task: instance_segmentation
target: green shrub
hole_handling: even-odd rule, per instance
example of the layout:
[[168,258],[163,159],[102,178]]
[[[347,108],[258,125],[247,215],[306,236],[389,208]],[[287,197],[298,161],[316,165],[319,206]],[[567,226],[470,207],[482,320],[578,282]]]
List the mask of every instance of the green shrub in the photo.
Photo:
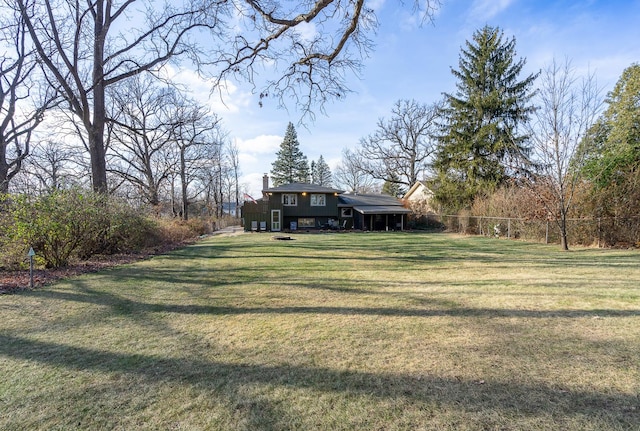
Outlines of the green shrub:
[[26,264],[26,251],[23,250],[23,245],[17,244],[12,240],[13,222],[11,215],[11,202],[8,195],[0,195],[0,270],[14,270],[23,269]]
[[77,190],[57,190],[52,193],[35,198],[23,195],[14,198],[10,205],[10,218],[8,235],[13,247],[22,248],[27,251],[30,246],[44,259],[45,267],[60,267],[68,265],[70,259],[73,254],[82,244],[91,240],[98,227],[100,210],[93,195]]
[[136,251],[162,242],[161,232],[154,220],[137,212],[125,203],[114,198],[78,189],[56,190],[49,194],[37,197],[19,196],[1,201],[0,221],[3,227],[3,233],[0,237],[0,250],[3,256],[0,265],[6,268],[18,268],[22,265],[28,249],[32,246],[47,268],[66,267],[75,256],[85,260],[95,254],[109,254]]
[[186,221],[157,219],[135,209],[122,200],[116,198],[79,189],[53,191],[49,194],[36,197],[23,195],[14,197],[0,196],[0,269],[22,269],[26,263],[26,255],[29,247],[33,247],[39,260],[48,268],[67,266],[73,258],[87,259],[96,254],[130,253],[160,245],[181,243],[212,231],[211,220],[197,218]]
[[160,232],[156,221],[131,207],[125,202],[112,197],[104,196],[98,196],[98,205],[102,211],[96,217],[96,229],[92,236],[92,239],[82,244],[78,251],[79,257],[84,259],[97,254],[105,254],[126,253],[140,250],[154,245],[162,241]]

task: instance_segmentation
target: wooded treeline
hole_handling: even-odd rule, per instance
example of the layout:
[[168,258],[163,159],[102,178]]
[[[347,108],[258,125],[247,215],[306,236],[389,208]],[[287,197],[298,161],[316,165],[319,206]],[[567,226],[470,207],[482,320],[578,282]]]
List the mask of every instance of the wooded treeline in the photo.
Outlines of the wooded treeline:
[[443,100],[431,104],[410,100],[400,100],[394,105],[390,117],[380,119],[375,132],[362,139],[356,148],[344,150],[342,163],[336,170],[336,184],[349,190],[363,192],[371,189],[373,184],[383,184],[382,189],[400,198],[416,181],[423,181],[435,195],[429,208],[439,214],[486,217],[509,217],[553,222],[560,234],[561,247],[569,249],[567,219],[600,220],[598,238],[603,238],[601,245],[640,245],[640,90],[640,65],[634,64],[627,68],[614,88],[605,97],[593,74],[579,76],[569,60],[553,61],[537,73],[522,76],[526,60],[516,57],[516,38],[507,38],[500,28],[487,26],[477,31],[461,50],[458,68],[451,68],[456,80],[456,92],[446,94]]
[[[195,216],[219,217],[235,212],[240,202],[239,149],[230,142],[219,117],[210,107],[189,97],[171,77],[170,70],[184,66],[211,84],[212,92],[223,95],[230,81],[249,82],[260,96],[259,104],[291,102],[304,116],[313,118],[315,109],[322,110],[326,102],[341,98],[350,91],[346,84],[347,72],[357,72],[372,47],[370,37],[379,23],[367,1],[285,3],[241,0],[207,1],[194,0],[160,5],[150,0],[76,2],[64,0],[4,0],[0,6],[0,44],[4,49],[0,59],[0,188],[3,231],[0,245],[19,240],[25,247],[32,238],[21,228],[24,214],[40,217],[38,211],[74,202],[93,202],[97,206],[83,214],[100,213],[100,207],[124,202],[142,215],[168,215],[186,221]],[[431,20],[439,1],[415,2],[411,11]],[[107,246],[111,221],[102,219],[98,243],[104,252],[119,247]],[[305,37],[302,28],[310,23],[324,30],[314,38]],[[67,233],[76,229],[68,219],[43,223],[63,228]],[[269,73],[257,79],[265,64],[269,65]],[[48,232],[49,240],[60,233]],[[315,165],[314,174],[324,176]]]
[[[209,106],[189,97],[168,73],[170,64],[187,64],[222,94],[229,79],[245,80],[259,89],[260,103],[291,101],[309,118],[329,100],[341,99],[348,91],[345,70],[358,71],[372,46],[369,36],[379,24],[367,1],[288,4],[238,0],[214,2],[192,0],[158,9],[147,0],[128,1],[100,0],[83,4],[64,0],[4,0],[0,17],[0,42],[5,49],[0,59],[0,194],[10,194],[2,199],[3,223],[19,220],[19,213],[55,204],[50,197],[66,202],[63,191],[77,191],[77,200],[105,205],[105,195],[148,216],[167,216],[186,221],[195,216],[221,218],[241,204],[239,151],[225,132],[221,119]],[[433,192],[437,212],[456,214],[493,210],[496,195],[528,193],[531,197],[519,211],[532,218],[552,220],[560,228],[562,247],[568,248],[567,218],[633,219],[640,210],[639,65],[631,65],[605,98],[594,76],[577,76],[569,61],[551,63],[538,73],[522,76],[526,60],[516,57],[516,42],[497,27],[484,26],[462,47],[458,67],[451,70],[457,80],[456,89],[438,101],[397,100],[388,118],[380,118],[375,131],[345,152],[333,175],[322,158],[294,169],[274,162],[274,173],[283,173],[281,181],[311,181],[361,192],[377,189],[400,197],[416,181],[425,181]],[[314,38],[303,38],[297,27],[313,21],[326,30]],[[439,1],[413,4],[426,20],[431,18]],[[607,244],[640,242],[640,238],[609,232]],[[120,248],[106,245],[112,223],[104,221],[100,240],[103,250]],[[257,82],[256,70],[266,63],[274,65],[273,74]],[[499,211],[508,212],[514,205],[513,200]],[[87,189],[104,197],[88,198]]]

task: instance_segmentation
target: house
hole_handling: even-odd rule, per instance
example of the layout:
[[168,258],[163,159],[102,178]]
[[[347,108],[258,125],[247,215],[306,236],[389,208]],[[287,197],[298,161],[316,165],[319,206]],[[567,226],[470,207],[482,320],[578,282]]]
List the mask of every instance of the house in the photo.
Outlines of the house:
[[269,213],[268,224],[271,231],[326,228],[337,227],[339,215],[338,208],[338,197],[343,191],[327,187],[304,183],[293,183],[263,190],[269,203],[268,208]]
[[435,212],[432,203],[434,193],[429,188],[424,181],[418,181],[410,188],[404,196],[403,199],[407,205],[415,214],[420,215],[434,214]]
[[411,211],[403,207],[402,202],[392,196],[347,194],[342,190],[306,183],[294,183],[273,187],[268,187],[268,178],[266,175],[263,181],[263,198],[245,203],[242,208],[245,230],[266,231],[278,232],[284,230],[289,231],[302,230],[335,229],[341,228],[365,230],[402,230],[406,224],[405,217]]

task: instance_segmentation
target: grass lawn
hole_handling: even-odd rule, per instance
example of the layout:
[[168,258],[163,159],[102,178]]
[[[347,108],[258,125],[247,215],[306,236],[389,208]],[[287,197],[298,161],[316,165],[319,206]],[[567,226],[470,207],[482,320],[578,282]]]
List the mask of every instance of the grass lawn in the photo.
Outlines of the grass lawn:
[[639,251],[580,249],[562,253],[557,246],[445,234],[369,233],[292,235],[293,241],[273,241],[268,233],[215,237],[165,256],[63,281],[45,288],[0,296],[0,429],[215,430],[640,430],[640,255]]

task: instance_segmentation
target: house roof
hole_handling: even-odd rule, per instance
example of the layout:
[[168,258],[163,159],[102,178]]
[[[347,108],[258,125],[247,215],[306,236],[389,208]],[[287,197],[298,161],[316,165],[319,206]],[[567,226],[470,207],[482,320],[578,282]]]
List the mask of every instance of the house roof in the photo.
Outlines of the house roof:
[[413,212],[405,207],[399,206],[382,205],[380,206],[354,206],[352,209],[365,215],[370,214],[407,214]]
[[402,203],[394,197],[388,195],[376,194],[350,194],[343,194],[339,196],[339,202],[338,206],[342,207],[347,206],[351,207],[356,206],[402,206]]
[[403,198],[404,200],[410,199],[419,189],[423,196],[428,195],[432,195],[433,193],[429,188],[426,183],[426,181],[419,181],[412,185],[412,187],[405,194]]
[[402,202],[392,196],[377,194],[343,194],[339,196],[339,207],[353,207],[354,210],[363,214],[400,214],[409,213],[412,211],[403,207]]
[[300,193],[304,192],[309,193],[328,193],[332,194],[336,193],[339,194],[344,193],[344,191],[328,187],[316,185],[317,184],[301,183],[289,183],[291,184],[286,184],[276,187],[274,187],[263,190],[263,193]]

